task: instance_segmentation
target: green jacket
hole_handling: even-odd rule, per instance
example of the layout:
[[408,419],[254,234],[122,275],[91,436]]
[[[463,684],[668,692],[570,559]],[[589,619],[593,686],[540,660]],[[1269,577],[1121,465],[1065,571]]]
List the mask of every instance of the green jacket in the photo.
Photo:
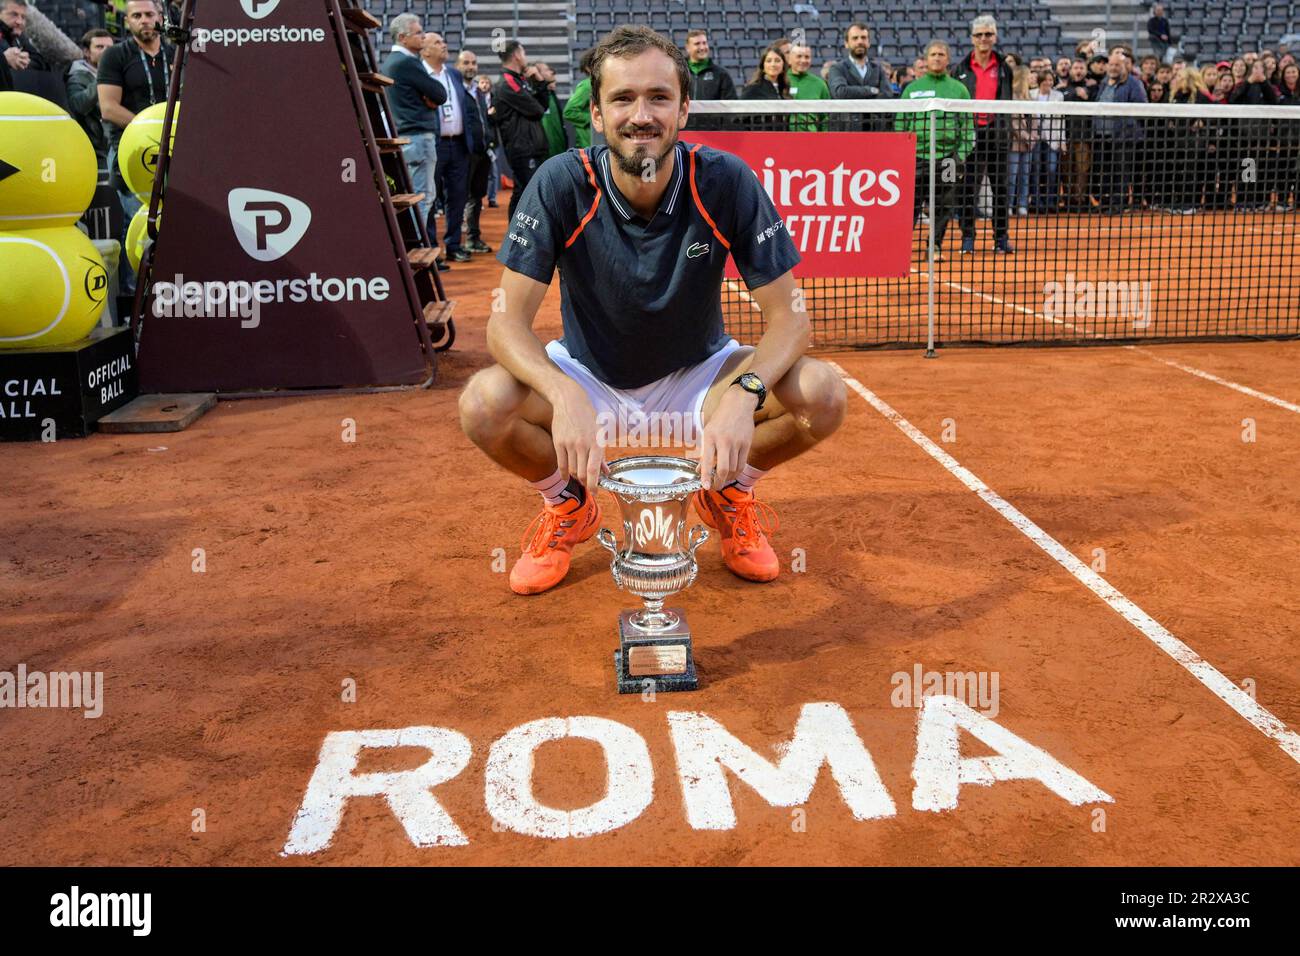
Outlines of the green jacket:
[[[934,113],[936,158],[940,159],[954,157],[960,162],[964,162],[974,146],[974,116],[969,113],[947,113],[941,111]],[[947,74],[937,78],[928,73],[907,85],[900,95],[903,100],[928,98],[971,99],[965,84]],[[901,112],[896,115],[895,126],[896,131],[913,132],[917,135],[917,159],[929,159],[930,112],[907,113]]]
[[563,116],[560,104],[556,96],[553,92],[549,94],[549,105],[540,120],[548,142],[548,157],[557,155],[564,152],[568,148]]
[[591,144],[591,127],[589,105],[591,98],[591,82],[589,77],[584,77],[576,86],[566,103],[562,117],[573,126],[575,133],[575,140],[577,148],[588,148]]
[[[796,74],[788,70],[786,76],[789,84],[791,98],[799,100],[832,99],[827,83],[819,76],[811,73],[803,74]],[[825,114],[792,114],[788,127],[792,131],[827,131],[828,121]]]

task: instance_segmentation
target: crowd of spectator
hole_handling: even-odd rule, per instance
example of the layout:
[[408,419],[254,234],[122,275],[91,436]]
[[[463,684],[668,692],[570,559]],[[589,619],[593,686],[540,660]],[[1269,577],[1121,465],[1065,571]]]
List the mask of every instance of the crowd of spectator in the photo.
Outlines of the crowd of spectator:
[[[974,251],[975,219],[992,219],[995,252],[1010,253],[1009,221],[1019,215],[1093,212],[1119,214],[1141,208],[1189,215],[1205,209],[1295,210],[1300,181],[1300,124],[1236,118],[1138,117],[948,112],[937,114],[937,160],[952,160],[957,173],[936,181],[934,227],[940,246],[952,218],[960,222],[963,254]],[[823,62],[819,76],[811,71],[811,49],[784,36],[765,46],[740,87],[725,70],[710,61],[707,35],[699,29],[688,33],[686,49],[693,74],[709,79],[701,99],[781,100],[792,99],[876,100],[926,98],[1017,100],[1042,102],[1300,105],[1300,66],[1285,44],[1198,66],[1177,52],[1162,6],[1156,5],[1148,25],[1159,53],[1137,59],[1127,44],[1102,49],[1095,40],[1081,41],[1072,57],[1026,56],[998,47],[996,18],[983,15],[972,21],[969,52],[957,59],[945,40],[931,41],[913,63],[897,66],[871,57],[871,28],[856,21],[845,30],[843,58]],[[762,130],[891,129],[915,131],[918,135],[916,218],[923,216],[929,197],[929,113],[879,113],[864,117],[820,114],[752,114],[740,117],[710,115],[690,127],[740,126]]]
[[[855,128],[912,130],[918,133],[916,216],[930,215],[940,245],[951,218],[960,222],[963,252],[972,251],[976,219],[992,219],[996,252],[1010,253],[1009,221],[1016,216],[1145,208],[1185,214],[1207,209],[1296,209],[1300,124],[1247,119],[986,113],[942,113],[936,131],[938,157],[954,163],[959,175],[936,178],[935,210],[929,212],[929,114],[901,112],[857,115]],[[690,68],[692,100],[889,100],[927,97],[1050,102],[1300,105],[1300,65],[1284,44],[1201,65],[1180,56],[1163,7],[1156,3],[1147,27],[1155,54],[1137,60],[1125,44],[1099,49],[1096,40],[1081,41],[1073,57],[1025,56],[998,46],[996,20],[984,15],[972,21],[968,50],[960,56],[943,39],[932,40],[912,63],[897,66],[873,57],[871,26],[855,21],[845,29],[842,56],[814,68],[812,49],[797,37],[779,37],[760,50],[750,74],[737,79],[711,58],[707,31],[691,28],[682,39]],[[495,207],[500,184],[511,181],[510,213],[535,170],[551,155],[591,142],[589,78],[579,80],[567,102],[557,95],[556,73],[547,63],[531,61],[517,39],[500,44],[498,77],[489,76],[473,50],[449,51],[442,35],[424,31],[418,16],[400,13],[387,26],[393,42],[382,69],[394,81],[387,93],[399,134],[411,141],[403,148],[432,238],[442,248],[439,269],[493,250],[482,241],[479,224],[483,202]],[[127,36],[116,38],[103,29],[88,30],[76,45],[38,12],[34,0],[0,0],[0,88],[33,92],[65,106],[86,130],[130,220],[140,203],[120,182],[113,156],[122,131],[138,111],[165,100],[175,51],[163,36],[160,0],[128,0],[123,13]],[[750,128],[817,131],[845,128],[834,116],[809,112],[744,118]],[[731,124],[732,117],[698,114],[688,128],[708,129]],[[1241,177],[1242,160],[1255,159],[1255,175]]]
[[498,188],[506,175],[513,181],[508,213],[513,216],[518,198],[544,160],[569,148],[571,127],[577,143],[589,142],[589,121],[584,110],[574,109],[584,96],[589,101],[590,87],[575,89],[568,110],[556,94],[557,74],[547,62],[529,62],[524,46],[516,40],[504,42],[497,53],[501,73],[495,82],[482,70],[476,51],[458,50],[453,67],[445,40],[438,32],[425,32],[418,16],[400,13],[388,24],[393,46],[381,69],[393,80],[387,94],[399,135],[411,141],[403,149],[416,192],[425,195],[421,207],[432,240],[443,249],[437,268],[448,271],[450,262],[468,262],[473,254],[493,252],[482,239],[479,224],[484,201],[496,208]]

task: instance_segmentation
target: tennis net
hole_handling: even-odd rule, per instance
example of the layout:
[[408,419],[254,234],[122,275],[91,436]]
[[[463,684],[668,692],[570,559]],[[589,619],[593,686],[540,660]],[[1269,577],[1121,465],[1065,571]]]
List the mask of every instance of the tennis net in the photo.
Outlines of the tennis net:
[[[1295,285],[1300,192],[1300,107],[959,100],[897,101],[714,101],[694,103],[682,138],[690,143],[692,130],[804,132],[833,144],[837,133],[911,131],[917,135],[911,265],[906,277],[800,278],[816,347],[938,347],[961,344],[1047,344],[1215,338],[1272,338],[1300,336],[1300,286]],[[762,333],[762,317],[740,281],[727,281],[723,293],[724,316],[732,335],[753,343]],[[868,236],[866,242],[907,242],[901,235]],[[1004,237],[1010,254],[997,248]]]

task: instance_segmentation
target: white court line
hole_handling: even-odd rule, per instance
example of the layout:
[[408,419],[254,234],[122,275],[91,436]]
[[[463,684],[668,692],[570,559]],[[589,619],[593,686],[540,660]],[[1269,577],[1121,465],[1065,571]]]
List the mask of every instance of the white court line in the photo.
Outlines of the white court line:
[[1087,565],[984,483],[881,399],[855,379],[836,363],[829,362],[846,384],[1007,521],[1235,711],[1271,740],[1296,762],[1300,764],[1300,737],[1249,695],[1101,577]]
[[1125,348],[1143,354],[1156,361],[1185,372],[1269,403],[1294,413],[1300,414],[1300,405],[1285,400],[1220,377],[1208,372],[1181,363],[1174,360],[1161,357],[1136,346],[1130,345]]
[[[1269,403],[1300,415],[1300,406],[1277,397],[1178,362],[1158,356],[1142,347],[1125,344],[1126,349],[1142,354],[1153,360]],[[944,279],[936,279],[941,283],[955,289],[1036,318],[1072,329],[1080,329],[1089,339],[1098,337],[1086,325],[1076,326],[1070,323],[1047,316],[1042,313]],[[925,274],[913,268],[911,273],[921,276]]]
[[[939,277],[936,272],[936,281],[941,284],[957,290],[965,294],[972,295],[1001,306],[1018,311],[1026,315],[1073,330],[1082,330],[1087,337],[1096,337],[1094,333],[1086,326],[1077,326],[1072,323],[1054,318],[1037,311],[957,283]],[[913,267],[911,273],[919,278],[927,274]]]

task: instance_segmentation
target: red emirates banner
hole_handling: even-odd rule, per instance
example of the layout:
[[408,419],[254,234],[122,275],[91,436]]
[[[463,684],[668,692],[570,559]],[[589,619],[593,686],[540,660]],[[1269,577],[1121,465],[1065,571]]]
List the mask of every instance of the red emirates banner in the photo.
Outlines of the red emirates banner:
[[[913,133],[734,132],[684,131],[683,139],[736,154],[752,168],[784,220],[803,261],[794,269],[796,277],[905,277],[910,271],[916,139]],[[729,258],[726,275],[734,279],[740,275]]]

